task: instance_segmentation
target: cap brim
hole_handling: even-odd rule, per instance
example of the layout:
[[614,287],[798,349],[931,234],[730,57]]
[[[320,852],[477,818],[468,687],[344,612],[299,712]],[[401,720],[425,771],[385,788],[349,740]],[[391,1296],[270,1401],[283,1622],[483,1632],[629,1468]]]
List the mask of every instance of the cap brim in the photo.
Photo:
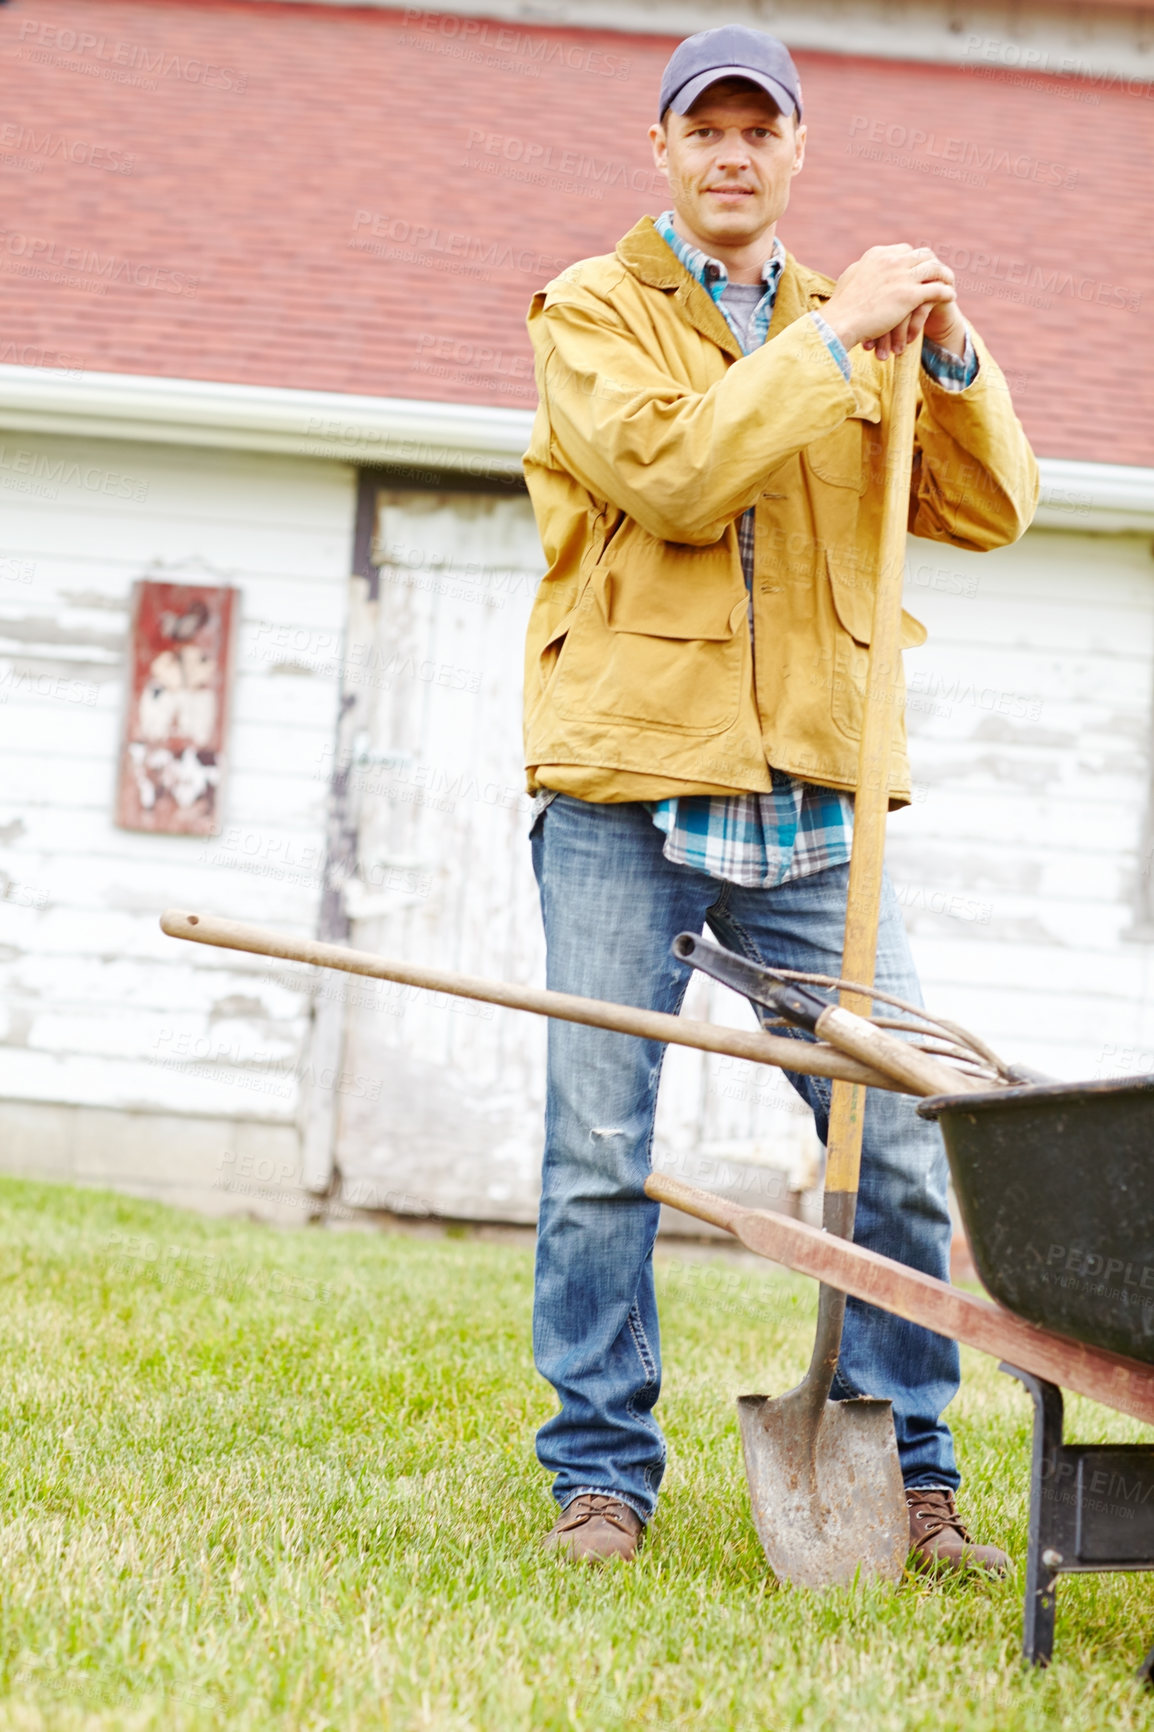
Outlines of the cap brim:
[[701,95],[714,83],[729,78],[738,78],[756,85],[771,97],[783,114],[792,114],[799,106],[786,87],[767,75],[741,66],[729,66],[712,69],[689,80],[671,99],[667,107],[679,115],[685,115]]

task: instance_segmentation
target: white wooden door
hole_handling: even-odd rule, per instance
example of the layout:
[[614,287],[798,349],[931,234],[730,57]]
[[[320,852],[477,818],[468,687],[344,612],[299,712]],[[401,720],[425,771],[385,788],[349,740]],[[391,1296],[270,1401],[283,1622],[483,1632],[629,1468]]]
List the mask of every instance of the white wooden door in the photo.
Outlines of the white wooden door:
[[[359,804],[359,872],[345,892],[355,945],[436,967],[521,981],[543,981],[543,944],[528,841],[531,802],[524,792],[521,744],[522,657],[526,621],[543,566],[531,505],[525,494],[381,491],[373,560],[380,565],[379,597],[361,610],[363,625],[349,645],[351,680],[359,711],[352,793]],[[336,1152],[346,1198],[364,1206],[478,1219],[531,1220],[535,1217],[544,1085],[544,1025],[536,1019],[470,1001],[366,983],[349,998],[344,1070],[367,1080],[363,1089],[342,1099]]]
[[[543,985],[544,949],[528,842],[531,802],[525,794],[521,740],[522,657],[526,624],[543,558],[526,496],[385,490],[379,494],[374,559],[381,571],[377,599],[354,595],[348,665],[358,713],[352,793],[359,804],[359,872],[345,890],[355,945],[431,966]],[[533,1220],[536,1215],[544,1106],[545,1024],[522,1013],[365,982],[348,991],[343,1071],[358,1083],[340,1098],[336,1156],[345,1199],[362,1206],[471,1219]],[[794,1173],[798,1190],[811,1183],[815,1150],[811,1118],[776,1071],[670,1048],[664,1072],[656,1145],[658,1163],[723,1187],[733,1161]],[[749,1007],[702,977],[692,983],[686,1013],[753,1027]],[[775,1188],[758,1183],[759,1201]]]

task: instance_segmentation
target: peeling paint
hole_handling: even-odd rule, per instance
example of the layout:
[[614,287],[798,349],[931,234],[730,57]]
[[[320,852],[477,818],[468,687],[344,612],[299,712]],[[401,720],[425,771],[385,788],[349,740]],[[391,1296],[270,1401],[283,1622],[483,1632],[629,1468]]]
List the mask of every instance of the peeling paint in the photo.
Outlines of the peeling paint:
[[60,590],[60,600],[67,606],[82,610],[114,612],[123,615],[127,621],[128,597],[124,594],[110,594],[94,590],[86,591],[74,591]]
[[124,656],[120,652],[104,661],[56,656],[35,657],[26,653],[21,655],[6,653],[0,643],[0,661],[8,662],[6,684],[9,690],[19,691],[21,686],[30,682],[53,681],[70,681],[96,687],[117,677]]
[[969,737],[976,741],[1066,749],[1078,745],[1079,737],[1077,731],[1062,731],[1027,725],[1016,725],[1012,720],[997,716],[987,716],[982,718]]
[[116,912],[149,916],[155,916],[157,907],[157,896],[155,890],[129,887],[112,884],[103,892],[102,903],[103,907]]
[[209,1024],[223,1020],[252,1019],[266,1021],[271,1020],[270,1013],[261,999],[238,994],[234,994],[214,1002],[209,1011]]
[[35,644],[81,646],[91,649],[101,649],[118,656],[124,651],[125,631],[111,633],[60,621],[38,614],[21,619],[6,617],[0,629],[0,636],[22,644]]
[[1024,894],[1038,893],[1043,881],[1045,869],[1042,860],[992,847],[988,853],[964,853],[939,846],[919,847],[902,844],[891,851],[890,868],[909,882],[932,883],[944,888],[956,887],[966,892],[995,889]]
[[1117,776],[1123,778],[1133,777],[1135,770],[1135,761],[1133,753],[1128,751],[1120,753],[1106,751],[1100,756],[1084,750],[1079,760],[1079,771],[1101,777]]
[[1023,757],[976,755],[959,762],[939,761],[925,780],[933,787],[968,783],[986,787],[1012,786],[1029,793],[1043,793],[1061,783],[1064,761],[1053,757],[1040,761]]
[[7,1024],[3,1037],[4,1044],[9,1047],[27,1048],[35,1013],[34,1008],[15,1005],[9,1007]]
[[1131,740],[1146,750],[1149,745],[1150,715],[1146,709],[1114,713],[1103,716],[1093,729],[1093,732]]
[[1036,915],[993,919],[982,929],[981,937],[984,942],[1015,944],[1046,945],[1064,949],[1070,947],[1070,936],[1047,926]]

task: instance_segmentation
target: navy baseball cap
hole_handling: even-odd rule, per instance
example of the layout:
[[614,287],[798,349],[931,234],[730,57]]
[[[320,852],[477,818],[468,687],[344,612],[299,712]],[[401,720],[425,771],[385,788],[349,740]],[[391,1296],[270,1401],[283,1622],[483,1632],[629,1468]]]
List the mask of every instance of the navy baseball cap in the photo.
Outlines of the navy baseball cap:
[[686,114],[697,99],[712,83],[727,77],[739,77],[753,82],[770,96],[784,115],[796,109],[799,121],[802,115],[801,82],[790,54],[782,42],[764,32],[740,25],[725,25],[695,34],[680,43],[665,68],[660,89],[659,120],[670,107],[677,114]]

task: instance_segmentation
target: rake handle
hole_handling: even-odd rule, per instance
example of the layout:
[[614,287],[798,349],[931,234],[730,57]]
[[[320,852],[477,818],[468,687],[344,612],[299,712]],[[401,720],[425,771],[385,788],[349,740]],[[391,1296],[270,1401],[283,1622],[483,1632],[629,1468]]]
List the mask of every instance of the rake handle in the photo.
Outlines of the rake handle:
[[868,1086],[900,1091],[903,1084],[827,1045],[745,1031],[615,1003],[424,967],[338,945],[289,936],[260,926],[170,908],[160,918],[161,929],[170,937],[320,967],[485,1002],[653,1040],[770,1065],[803,1074],[850,1080]]

